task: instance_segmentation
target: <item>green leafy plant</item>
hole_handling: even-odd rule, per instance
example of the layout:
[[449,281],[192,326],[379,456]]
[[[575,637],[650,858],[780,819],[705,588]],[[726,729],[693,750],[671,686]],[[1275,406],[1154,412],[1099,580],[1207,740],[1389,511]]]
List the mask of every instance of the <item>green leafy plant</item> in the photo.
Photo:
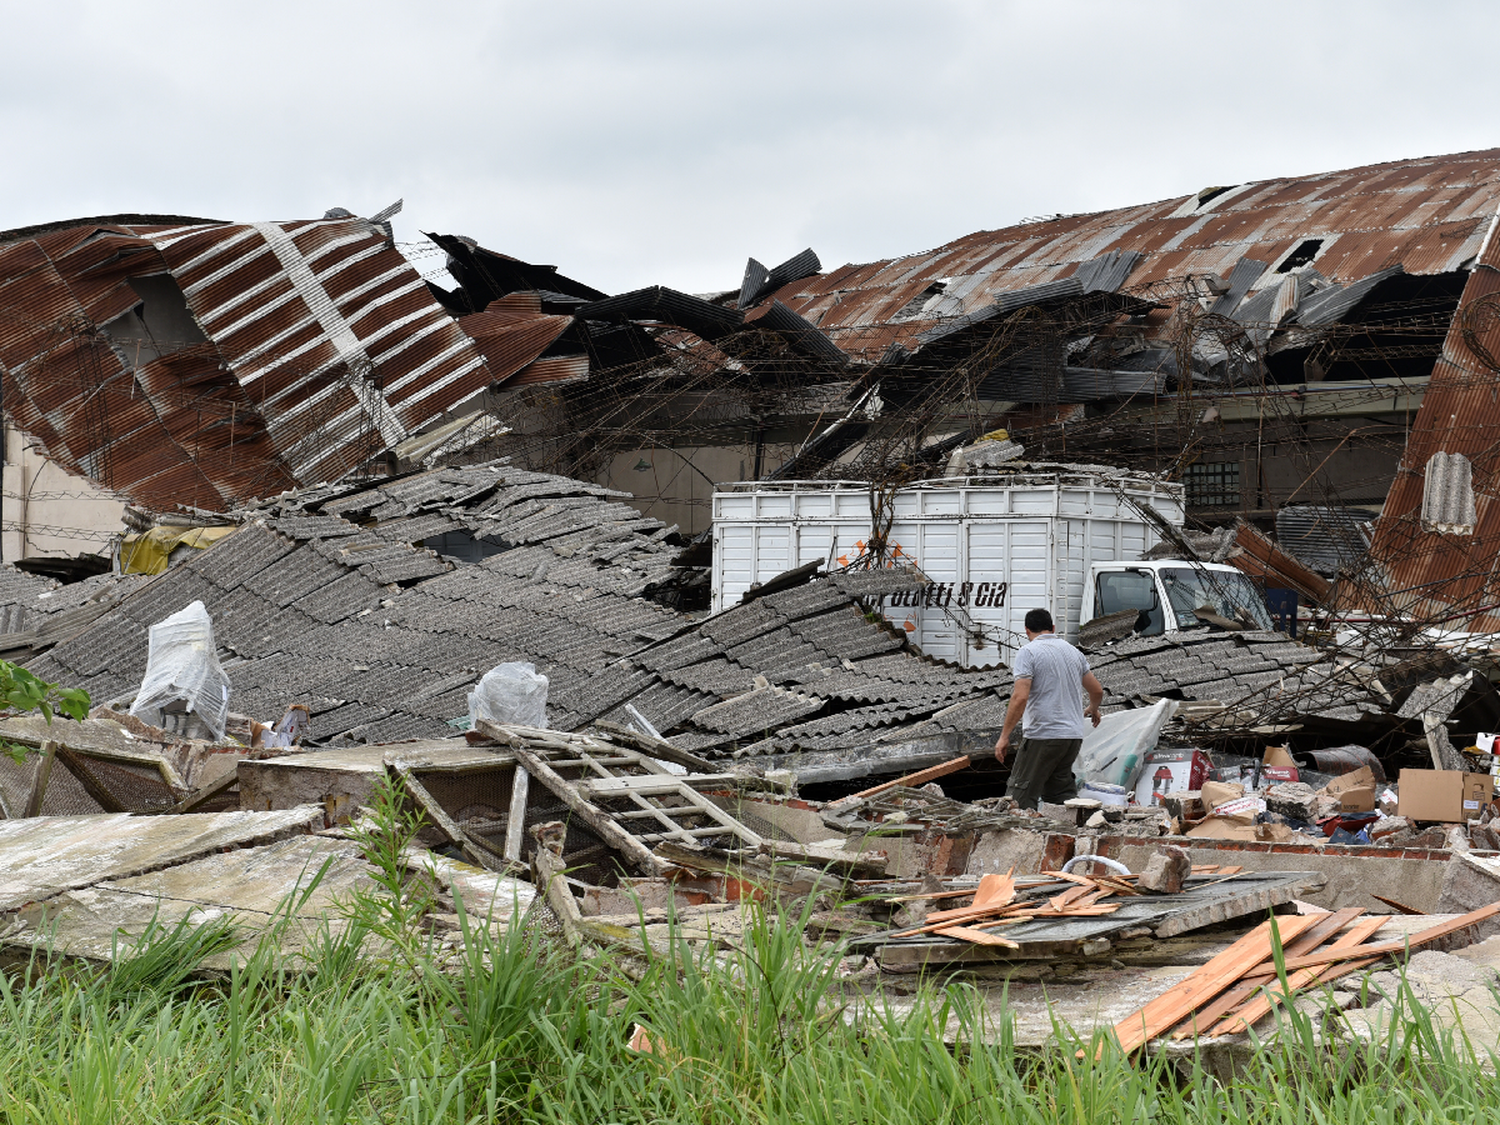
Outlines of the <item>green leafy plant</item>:
[[[0,660],[0,711],[25,713],[38,712],[50,724],[56,713],[75,720],[83,720],[90,710],[90,697],[84,689],[68,688],[43,680],[27,670],[7,661]],[[11,742],[4,742],[2,747],[18,763],[22,762],[31,748]]]

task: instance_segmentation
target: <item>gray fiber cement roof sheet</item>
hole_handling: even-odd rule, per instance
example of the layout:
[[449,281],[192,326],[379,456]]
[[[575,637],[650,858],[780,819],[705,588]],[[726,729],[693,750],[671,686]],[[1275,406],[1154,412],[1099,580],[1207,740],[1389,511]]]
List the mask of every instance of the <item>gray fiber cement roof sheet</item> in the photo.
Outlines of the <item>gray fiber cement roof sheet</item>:
[[244,528],[209,549],[191,556],[184,566],[224,590],[231,590],[239,586],[248,578],[272,567],[298,547],[296,543],[273,534],[265,529],[251,526]]
[[267,521],[269,526],[282,534],[298,540],[325,539],[336,539],[359,534],[360,528],[354,523],[333,515],[297,515],[280,517]]
[[754,691],[727,701],[710,706],[691,717],[695,727],[733,737],[760,734],[779,728],[795,720],[822,710],[826,702],[818,697],[768,688]]
[[276,565],[247,578],[243,584],[246,588],[263,595],[267,600],[280,607],[288,605],[305,595],[330,583],[345,573],[339,566],[323,558],[311,548],[304,546],[278,561]]
[[851,599],[829,583],[818,582],[771,594],[758,600],[774,611],[793,621],[821,613],[839,606],[851,606]]
[[661,673],[661,678],[677,685],[722,698],[749,690],[752,686],[756,671],[722,657]]
[[348,703],[329,711],[314,715],[312,725],[313,737],[322,740],[333,738],[354,729],[369,725],[390,715],[392,711],[387,707],[357,703]]
[[378,604],[383,592],[381,586],[359,572],[349,572],[297,600],[293,605],[318,621],[330,624],[342,621]]
[[0,821],[0,910],[10,910],[65,890],[149,872],[229,848],[268,843],[288,836],[304,834],[322,826],[323,810],[300,808],[274,812],[233,812],[162,817],[138,817],[122,814],[76,817],[41,817]]

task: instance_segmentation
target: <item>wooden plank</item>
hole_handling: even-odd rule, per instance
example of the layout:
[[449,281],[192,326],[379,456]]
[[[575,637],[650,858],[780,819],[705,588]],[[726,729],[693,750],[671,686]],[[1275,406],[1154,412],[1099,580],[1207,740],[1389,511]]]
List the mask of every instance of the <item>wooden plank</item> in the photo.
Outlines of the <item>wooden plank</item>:
[[[1248,971],[1270,956],[1272,921],[1268,920],[1238,940],[1184,980],[1122,1020],[1113,1028],[1121,1049],[1128,1053],[1172,1029],[1190,1013],[1228,988]],[[1283,942],[1293,940],[1314,923],[1316,916],[1290,916],[1274,920]],[[1101,1057],[1105,1046],[1101,1043],[1099,1051]]]
[[1393,899],[1384,896],[1372,894],[1372,898],[1396,910],[1399,914],[1406,915],[1420,915],[1428,912],[1421,910],[1403,904]]
[[1076,900],[1089,892],[1089,888],[1085,886],[1072,886],[1065,891],[1048,899],[1048,904],[1055,910],[1062,910]]
[[596,720],[590,725],[606,732],[611,741],[624,742],[650,757],[680,765],[695,773],[710,774],[715,770],[714,764],[690,753],[679,749],[664,740],[651,738],[619,724],[603,720]]
[[1500,914],[1500,901],[1491,904],[1399,940],[1353,949],[1334,950],[1330,949],[1287,961],[1285,967],[1288,971],[1329,964],[1333,962],[1368,957],[1379,957],[1402,953],[1408,948],[1415,949]]
[[965,755],[841,798],[831,803],[830,808],[848,804],[877,795],[898,787],[916,787],[971,766],[971,759]]
[[[1198,1009],[1172,1033],[1172,1039],[1177,1040],[1198,1034],[1200,1028],[1208,1028],[1237,1009],[1252,997],[1270,979],[1275,979],[1274,971],[1268,976],[1259,974],[1243,977],[1225,993],[1209,1004]],[[1294,956],[1312,951],[1363,914],[1360,908],[1347,908],[1337,912],[1326,915],[1291,943],[1283,947],[1284,956]]]
[[519,762],[515,769],[512,784],[505,835],[502,852],[503,857],[512,862],[520,862],[524,837],[524,821],[529,792],[530,774]]
[[537,755],[527,748],[513,745],[513,750],[522,766],[539,782],[556,796],[596,834],[622,854],[629,864],[644,874],[656,875],[661,873],[663,864],[646,846],[626,831],[605,812],[582,797],[573,786],[560,776]]
[[426,816],[464,855],[470,862],[484,869],[499,872],[506,872],[507,865],[504,860],[489,851],[474,844],[463,830],[446,812],[421,782],[416,778],[409,765],[399,759],[387,760],[387,768],[399,776],[407,792]]
[[214,781],[192,792],[171,808],[166,810],[166,814],[180,814],[190,812],[222,794],[238,783],[237,770],[228,770]]
[[1007,948],[1019,950],[1021,946],[1015,942],[997,935],[990,934],[982,930],[960,926],[953,926],[935,932],[938,936],[966,941],[974,944]]
[[575,784],[584,796],[592,798],[619,796],[626,796],[632,793],[646,796],[677,795],[682,788],[710,787],[717,788],[735,784],[737,778],[731,774],[687,775],[654,775],[579,780]]
[[747,826],[719,807],[680,778],[679,783],[678,795],[695,807],[704,815],[720,824],[724,830],[731,832],[747,847],[757,848],[764,842],[762,837]]
[[[763,840],[759,846],[759,851],[776,859],[793,862],[815,869],[833,868],[849,874],[886,874],[888,859],[879,853],[850,853],[842,855],[810,851],[801,845],[775,840]],[[967,894],[971,892],[966,891],[949,893]],[[935,896],[910,896],[926,898]]]
[[[1233,1034],[1247,1029],[1270,1012],[1275,1003],[1283,999],[1279,978],[1268,984],[1261,992],[1242,1007],[1213,1027],[1210,1035]],[[1333,944],[1334,949],[1357,948],[1386,923],[1387,919],[1378,916],[1357,924]],[[1329,967],[1315,968],[1298,970],[1288,974],[1287,982],[1293,993],[1317,981],[1320,974]]]
[[566,940],[571,947],[577,948],[581,943],[580,925],[582,918],[578,905],[567,885],[563,861],[546,847],[539,844],[532,858],[534,882],[543,889],[547,902],[561,922]]
[[58,743],[48,740],[42,742],[40,758],[33,775],[33,782],[23,816],[28,817],[39,817],[49,780]]

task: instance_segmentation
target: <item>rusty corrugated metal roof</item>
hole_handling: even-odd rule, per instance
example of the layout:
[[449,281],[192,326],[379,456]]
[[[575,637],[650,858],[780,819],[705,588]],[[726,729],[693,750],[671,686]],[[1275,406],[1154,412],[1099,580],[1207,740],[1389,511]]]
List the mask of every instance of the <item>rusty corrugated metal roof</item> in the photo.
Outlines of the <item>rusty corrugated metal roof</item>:
[[[1500,148],[1243,185],[1211,195],[1205,193],[1093,214],[1071,216],[971,234],[923,254],[836,269],[784,286],[760,299],[777,299],[811,321],[851,355],[874,363],[894,344],[915,350],[921,334],[991,304],[1000,294],[1072,276],[1083,264],[1115,249],[1142,254],[1125,283],[1132,288],[1194,274],[1215,273],[1226,277],[1242,257],[1263,261],[1270,267],[1250,292],[1280,283],[1275,265],[1309,240],[1321,240],[1312,263],[1323,276],[1344,285],[1398,264],[1411,275],[1454,272],[1474,257],[1500,197]],[[897,315],[934,283],[943,282],[942,295],[916,315]]]
[[[6,368],[5,403],[16,422],[66,467],[158,509],[185,503],[214,510],[248,497],[338,478],[394,445],[495,381],[479,347],[436,300],[381,227],[360,218],[275,223],[153,222],[139,226],[101,221],[12,232],[0,246],[0,363]],[[143,340],[123,319],[148,302],[132,283],[164,275],[172,277],[198,330],[193,340]]]
[[[1372,553],[1385,569],[1393,608],[1425,618],[1450,618],[1449,627],[1479,631],[1500,631],[1500,430],[1500,240],[1496,236],[1500,214],[1479,228],[1484,245],[1461,297],[1433,375],[1408,437],[1405,453],[1377,524]],[[1421,516],[1426,468],[1434,453],[1463,454],[1472,462],[1476,522],[1470,535],[1424,529]]]

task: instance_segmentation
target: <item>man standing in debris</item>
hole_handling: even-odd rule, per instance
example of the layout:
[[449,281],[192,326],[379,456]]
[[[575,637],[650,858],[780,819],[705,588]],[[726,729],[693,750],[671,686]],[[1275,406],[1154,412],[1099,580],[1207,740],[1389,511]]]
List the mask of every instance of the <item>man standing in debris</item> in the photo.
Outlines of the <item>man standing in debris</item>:
[[[1035,809],[1040,799],[1058,804],[1077,795],[1072,768],[1086,731],[1085,718],[1099,725],[1103,689],[1080,651],[1055,634],[1053,619],[1047,609],[1030,609],[1024,620],[1028,643],[1019,649],[1014,666],[1015,682],[1001,733],[995,745],[995,759],[1004,764],[1014,728],[1025,719],[1008,790],[1020,807]],[[1084,708],[1081,695],[1087,691],[1090,705]]]

